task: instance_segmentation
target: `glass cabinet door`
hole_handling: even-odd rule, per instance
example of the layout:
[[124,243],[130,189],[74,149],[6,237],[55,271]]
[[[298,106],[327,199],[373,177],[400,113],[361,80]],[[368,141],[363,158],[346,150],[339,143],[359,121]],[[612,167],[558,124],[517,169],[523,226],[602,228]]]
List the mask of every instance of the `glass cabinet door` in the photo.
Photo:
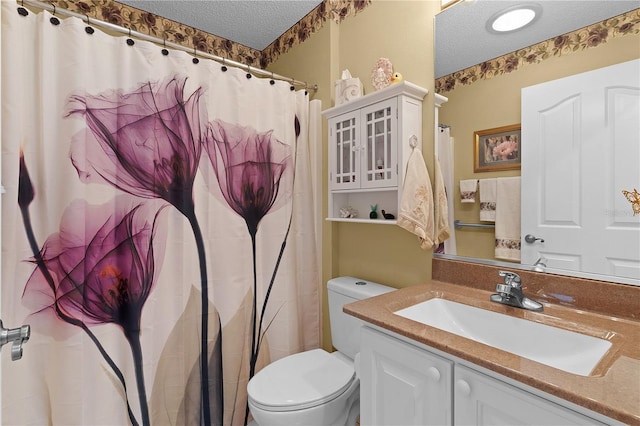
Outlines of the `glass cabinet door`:
[[362,110],[362,130],[363,138],[362,142],[363,153],[361,167],[362,179],[361,187],[366,188],[396,186],[398,173],[397,151],[398,151],[396,138],[397,132],[397,99],[390,100],[378,103]]
[[360,161],[359,157],[361,150],[358,144],[359,122],[359,112],[356,112],[342,115],[331,121],[331,139],[333,146],[330,152],[332,152],[331,165],[331,189],[347,189],[360,187]]

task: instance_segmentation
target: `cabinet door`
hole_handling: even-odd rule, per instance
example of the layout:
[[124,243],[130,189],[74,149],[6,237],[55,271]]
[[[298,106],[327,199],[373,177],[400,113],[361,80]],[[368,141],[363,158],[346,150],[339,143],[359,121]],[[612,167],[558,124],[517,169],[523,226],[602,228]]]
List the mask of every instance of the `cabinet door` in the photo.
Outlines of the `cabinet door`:
[[361,164],[362,188],[376,188],[398,186],[398,178],[397,103],[397,97],[361,109],[361,118],[362,123],[361,132]]
[[361,385],[361,425],[452,425],[451,383],[453,363],[429,352],[364,326],[362,330],[360,375]]
[[531,425],[598,425],[602,423],[505,383],[460,365],[455,365],[454,400],[454,424],[459,425],[490,425],[494,426]]
[[334,118],[329,121],[329,171],[330,189],[335,190],[360,188],[360,164],[361,148],[358,143],[360,127],[360,116],[359,111],[354,111]]

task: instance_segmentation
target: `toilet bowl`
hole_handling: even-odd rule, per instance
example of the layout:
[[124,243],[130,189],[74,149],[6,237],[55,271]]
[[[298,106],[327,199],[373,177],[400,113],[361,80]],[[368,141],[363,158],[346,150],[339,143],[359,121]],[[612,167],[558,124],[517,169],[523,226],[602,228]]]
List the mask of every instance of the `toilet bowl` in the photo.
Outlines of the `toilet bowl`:
[[317,349],[292,355],[277,361],[264,368],[249,382],[248,389],[250,411],[259,426],[275,425],[354,425],[359,412],[359,380],[355,372],[353,361],[338,352],[329,353],[321,349]]
[[359,345],[359,330],[363,323],[359,320],[343,313],[341,308],[344,304],[392,291],[393,288],[351,277],[341,277],[330,280],[327,284],[329,296],[329,306],[332,341],[337,351],[329,353],[321,349],[316,349],[291,355],[276,361],[263,368],[250,380],[247,387],[249,408],[256,424],[260,426],[279,425],[329,426],[331,425],[354,426],[359,415],[359,396],[360,384],[357,373]]

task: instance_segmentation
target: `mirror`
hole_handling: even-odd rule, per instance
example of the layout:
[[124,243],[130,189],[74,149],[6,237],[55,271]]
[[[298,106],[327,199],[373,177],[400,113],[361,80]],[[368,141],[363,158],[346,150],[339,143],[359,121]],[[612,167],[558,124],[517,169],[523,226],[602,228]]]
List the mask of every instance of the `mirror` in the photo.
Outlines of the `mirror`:
[[[454,141],[454,217],[464,223],[479,223],[479,203],[469,204],[460,202],[459,180],[519,176],[520,170],[473,173],[473,133],[478,131],[521,123],[520,112],[520,91],[524,87],[592,70],[638,58],[637,35],[619,36],[625,19],[607,19],[631,11],[635,17],[639,10],[630,2],[584,2],[577,8],[575,2],[541,2],[544,8],[542,16],[537,23],[542,23],[548,15],[561,16],[575,26],[574,19],[566,19],[585,10],[592,12],[587,19],[596,19],[586,23],[576,18],[577,26],[549,32],[549,26],[542,25],[534,32],[534,25],[518,34],[500,37],[517,39],[522,45],[507,43],[486,31],[484,21],[496,13],[496,7],[503,8],[515,2],[501,2],[477,0],[468,4],[460,2],[438,14],[435,19],[435,42],[436,91],[449,99],[439,110],[439,122],[451,126],[450,131]],[[461,228],[455,231],[458,246],[457,257],[467,261],[474,259],[504,267],[532,270],[534,266],[496,261],[493,255],[494,235],[493,229],[473,228]],[[638,280],[623,277],[588,274],[580,271],[554,270],[547,268],[545,272],[639,285]],[[587,47],[584,40],[595,34],[600,34],[596,48]],[[547,10],[549,6],[570,8],[563,13]],[[508,45],[507,51],[500,51],[500,46],[490,47],[494,43]],[[571,37],[553,40],[554,37],[571,32]],[[602,10],[603,3],[614,6],[611,10]],[[459,62],[459,58],[468,59],[471,63]],[[582,26],[599,23],[586,29]],[[509,53],[519,49],[517,56]],[[563,41],[570,45],[557,45]],[[446,67],[455,62],[454,68]],[[483,67],[476,65],[486,61]],[[465,51],[470,46],[473,52]],[[479,57],[480,52],[489,52]]]

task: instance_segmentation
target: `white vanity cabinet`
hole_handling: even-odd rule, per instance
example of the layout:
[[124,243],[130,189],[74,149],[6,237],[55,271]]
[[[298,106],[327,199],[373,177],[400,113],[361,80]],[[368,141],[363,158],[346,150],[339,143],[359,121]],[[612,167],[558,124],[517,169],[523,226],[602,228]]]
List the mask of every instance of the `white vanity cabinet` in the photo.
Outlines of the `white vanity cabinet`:
[[[361,222],[371,222],[369,215],[372,205],[378,205],[378,223],[397,223],[383,219],[382,209],[397,216],[405,168],[412,149],[422,150],[422,101],[428,90],[407,82],[401,82],[322,112],[328,118],[328,141],[329,187],[328,220]],[[344,218],[340,209],[349,209],[358,211],[357,217]]]
[[605,425],[592,418],[584,416],[574,411],[501,381],[462,365],[456,364],[454,371],[454,425],[510,425],[523,424],[556,426],[561,425]]
[[364,326],[361,332],[360,378],[361,382],[361,426],[404,425],[515,425],[520,424],[543,425],[602,425],[606,424],[538,395],[529,392],[513,384],[488,375],[462,364],[454,357],[435,350],[438,354],[419,346],[406,342],[386,333]]
[[453,362],[409,344],[364,326],[361,333],[360,374],[361,386],[360,425],[452,425],[452,407],[451,399],[452,387]]

